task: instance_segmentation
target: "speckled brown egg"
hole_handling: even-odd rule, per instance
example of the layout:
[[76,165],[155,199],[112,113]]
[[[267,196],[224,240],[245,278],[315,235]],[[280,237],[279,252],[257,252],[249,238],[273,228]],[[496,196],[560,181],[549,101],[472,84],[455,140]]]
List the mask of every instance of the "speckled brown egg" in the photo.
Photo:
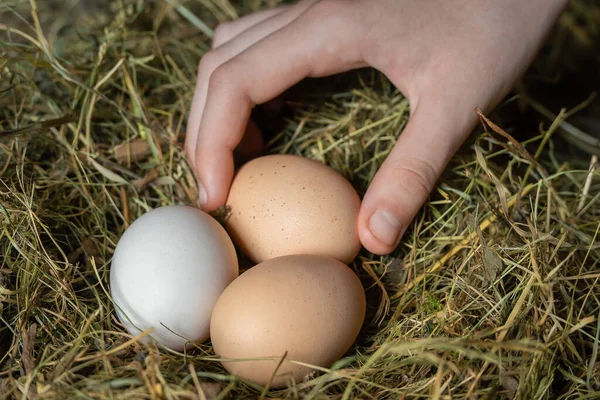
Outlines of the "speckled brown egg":
[[292,255],[270,259],[249,269],[229,285],[219,298],[213,311],[210,326],[211,339],[215,352],[223,359],[222,364],[231,374],[260,385],[266,385],[273,378],[271,384],[274,388],[284,386],[292,379],[297,383],[315,369],[298,362],[327,368],[342,356],[352,345],[359,333],[365,317],[366,303],[364,289],[355,273],[343,263],[330,257],[310,255]]
[[357,255],[361,246],[358,235],[357,220],[361,202],[359,196],[350,183],[342,175],[332,168],[320,162],[293,155],[269,155],[254,159],[241,167],[232,182],[227,203],[230,208],[230,215],[225,225],[232,239],[250,259],[257,263],[279,256],[294,254],[309,254],[329,256],[346,263],[351,262]]

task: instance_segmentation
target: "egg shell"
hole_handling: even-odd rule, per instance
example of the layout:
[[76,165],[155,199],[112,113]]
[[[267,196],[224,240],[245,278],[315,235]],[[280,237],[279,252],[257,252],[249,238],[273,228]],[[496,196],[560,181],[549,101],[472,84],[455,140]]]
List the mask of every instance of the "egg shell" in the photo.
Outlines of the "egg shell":
[[118,318],[133,336],[149,328],[155,328],[151,336],[158,342],[174,350],[184,350],[187,341],[202,342],[208,338],[210,318],[216,301],[227,285],[239,275],[238,262],[233,243],[222,226],[208,214],[188,206],[164,206],[148,212],[132,223],[119,240],[111,265],[110,276],[110,289]]
[[295,254],[309,254],[329,256],[346,263],[352,262],[361,248],[358,233],[357,221],[361,202],[357,193],[350,183],[342,175],[332,168],[320,162],[293,155],[269,155],[257,158],[243,165],[234,177],[227,200],[230,211],[230,215],[226,221],[225,226],[233,240],[250,259],[257,263],[276,257]]
[[[330,257],[311,255],[291,255],[270,259],[249,269],[232,282],[220,297],[215,307],[211,321],[211,341],[215,351],[222,359],[223,366],[232,374],[260,385],[266,385],[276,371],[271,387],[283,387],[291,377],[298,383],[314,369],[303,366],[290,361],[298,361],[326,368],[345,354],[356,339],[365,318],[366,302],[363,286],[358,278],[350,268],[341,262]],[[276,369],[278,364],[287,351],[286,360]],[[244,361],[251,358],[260,358],[260,360]]]

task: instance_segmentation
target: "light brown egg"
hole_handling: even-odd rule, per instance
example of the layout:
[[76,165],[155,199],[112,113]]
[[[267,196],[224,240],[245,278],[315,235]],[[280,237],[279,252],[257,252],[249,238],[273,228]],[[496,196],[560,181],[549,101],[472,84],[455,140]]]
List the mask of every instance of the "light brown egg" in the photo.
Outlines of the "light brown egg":
[[[274,377],[271,386],[282,387],[293,378],[295,382],[299,382],[314,369],[292,362],[297,361],[326,368],[345,354],[356,339],[365,318],[366,302],[363,286],[352,270],[339,261],[329,257],[310,255],[292,255],[271,259],[249,269],[229,285],[219,298],[213,312],[210,326],[211,340],[215,351],[223,360],[223,365],[231,374],[264,386]],[[285,354],[285,360],[276,368]]]
[[257,263],[279,256],[294,254],[310,254],[330,256],[346,263],[351,262],[357,255],[361,247],[358,235],[357,220],[361,202],[358,195],[352,186],[342,175],[332,168],[317,161],[294,155],[269,155],[252,160],[241,167],[232,182],[227,203],[230,208],[230,215],[225,225],[232,239],[250,259]]

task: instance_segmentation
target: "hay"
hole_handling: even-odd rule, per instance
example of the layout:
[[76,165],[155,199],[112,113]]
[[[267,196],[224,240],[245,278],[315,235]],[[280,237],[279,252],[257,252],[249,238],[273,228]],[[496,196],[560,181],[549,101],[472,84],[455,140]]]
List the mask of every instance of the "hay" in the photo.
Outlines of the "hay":
[[[149,209],[162,205],[194,203],[196,187],[181,142],[199,58],[208,49],[214,24],[278,2],[247,1],[235,8],[226,0],[146,2],[123,0],[92,3],[8,0],[0,4],[0,255],[0,394],[2,398],[193,399],[313,398],[318,399],[474,398],[541,399],[599,398],[600,390],[599,340],[600,280],[600,172],[590,168],[589,156],[568,147],[556,133],[565,114],[551,102],[559,96],[539,96],[526,82],[515,88],[520,97],[498,108],[456,156],[394,254],[382,258],[363,251],[353,265],[367,289],[370,311],[356,346],[340,362],[289,389],[268,392],[232,378],[221,367],[208,342],[186,355],[142,345],[126,334],[114,316],[107,287],[111,255],[126,226]],[[289,98],[287,119],[273,133],[268,151],[299,154],[325,162],[345,174],[362,194],[408,120],[408,102],[380,74],[367,70],[328,80],[331,91],[318,96]],[[592,2],[574,1],[549,42],[554,45],[540,55],[530,74],[547,77],[573,67],[568,52],[584,54],[597,44],[600,8]],[[555,119],[535,111],[540,104],[553,108]],[[590,87],[577,93],[578,104],[590,95]]]

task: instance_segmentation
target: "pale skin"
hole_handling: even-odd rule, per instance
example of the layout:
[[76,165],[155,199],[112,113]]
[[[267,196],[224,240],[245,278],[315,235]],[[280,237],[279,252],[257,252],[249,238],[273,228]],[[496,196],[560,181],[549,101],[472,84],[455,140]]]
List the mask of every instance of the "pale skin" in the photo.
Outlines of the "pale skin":
[[362,246],[376,254],[388,254],[397,246],[405,231],[433,189],[444,168],[477,123],[476,107],[488,112],[503,98],[532,61],[553,24],[566,5],[568,0],[302,0],[294,5],[258,12],[217,27],[211,52],[205,55],[200,62],[187,130],[185,148],[199,183],[199,205],[204,210],[210,212],[225,204],[234,173],[233,149],[255,155],[262,145],[259,129],[249,120],[253,106],[270,101],[304,78],[327,76],[363,67],[372,67],[383,73],[410,101],[410,119],[394,148],[378,171],[364,197],[358,219],[358,231]]

